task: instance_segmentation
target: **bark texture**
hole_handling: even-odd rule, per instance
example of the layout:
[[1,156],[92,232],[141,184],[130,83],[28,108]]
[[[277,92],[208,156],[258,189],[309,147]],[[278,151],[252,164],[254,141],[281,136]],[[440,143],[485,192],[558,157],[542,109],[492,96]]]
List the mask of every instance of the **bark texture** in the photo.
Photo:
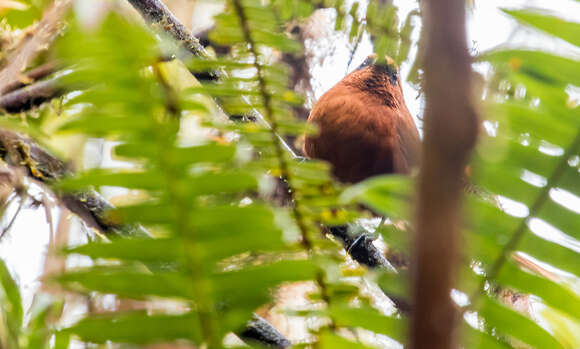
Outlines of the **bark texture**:
[[64,95],[67,91],[67,90],[57,77],[45,80],[12,91],[0,96],[0,111],[5,111],[9,113],[16,113],[29,110],[46,102]]

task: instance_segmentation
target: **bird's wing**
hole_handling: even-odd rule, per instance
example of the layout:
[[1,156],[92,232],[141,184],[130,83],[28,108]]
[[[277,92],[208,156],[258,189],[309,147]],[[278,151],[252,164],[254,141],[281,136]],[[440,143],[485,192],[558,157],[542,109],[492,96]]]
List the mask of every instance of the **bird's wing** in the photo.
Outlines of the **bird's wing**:
[[397,139],[396,143],[398,148],[394,150],[394,160],[395,172],[400,173],[409,173],[414,168],[418,168],[420,164],[421,143],[417,129],[413,120],[406,107],[398,113],[397,128]]
[[357,91],[345,91],[340,89],[328,91],[317,103],[308,120],[318,125],[320,133],[317,137],[307,137],[305,141],[305,154],[310,157],[326,160],[333,165],[334,173],[340,180],[348,182],[355,182],[371,176],[395,171],[393,153],[396,149],[396,134],[397,111],[383,104],[379,103],[368,94]]

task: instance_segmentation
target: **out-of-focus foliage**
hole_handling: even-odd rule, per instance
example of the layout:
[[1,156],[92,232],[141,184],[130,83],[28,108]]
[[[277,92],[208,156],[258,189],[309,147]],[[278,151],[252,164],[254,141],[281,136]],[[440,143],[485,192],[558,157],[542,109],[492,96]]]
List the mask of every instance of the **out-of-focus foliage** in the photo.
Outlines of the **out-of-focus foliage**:
[[0,259],[0,344],[2,348],[20,348],[27,349],[44,348],[49,346],[49,340],[53,341],[53,348],[66,348],[69,342],[67,337],[59,335],[54,336],[54,327],[51,323],[51,319],[57,319],[62,310],[62,303],[60,302],[51,300],[47,295],[43,295],[36,298],[30,312],[25,320],[22,306],[22,302],[17,284],[10,274],[4,262]]
[[[220,348],[226,333],[241,331],[255,309],[269,302],[273,288],[281,283],[310,280],[318,284],[319,292],[310,296],[326,306],[311,313],[330,319],[330,323],[319,328],[321,345],[338,340],[336,328],[364,327],[387,335],[390,327],[401,329],[402,320],[383,316],[366,301],[354,309],[348,304],[358,296],[358,285],[342,277],[340,247],[320,234],[320,225],[344,223],[355,216],[338,202],[339,188],[334,184],[324,162],[295,160],[280,138],[313,131],[293,118],[289,108],[303,100],[287,88],[287,68],[271,60],[271,52],[293,52],[300,48],[283,34],[276,12],[258,0],[228,1],[227,10],[216,18],[216,29],[210,35],[215,42],[232,47],[231,54],[212,61],[198,59],[187,64],[195,72],[218,71],[221,79],[199,85],[194,81],[174,83],[175,74],[190,74],[177,62],[160,62],[161,53],[153,36],[139,25],[112,15],[94,32],[72,27],[59,44],[59,55],[65,64],[75,65],[74,71],[65,80],[73,86],[89,84],[93,87],[69,99],[63,108],[79,111],[68,115],[59,131],[120,142],[113,151],[116,157],[133,164],[130,169],[90,170],[56,184],[59,190],[82,190],[88,187],[115,186],[137,191],[139,199],[109,212],[111,222],[143,224],[155,237],[151,239],[115,239],[110,242],[96,242],[70,249],[68,253],[89,256],[96,262],[94,266],[71,271],[57,278],[60,283],[71,290],[116,295],[121,298],[175,301],[177,309],[166,312],[123,312],[87,317],[60,332],[91,343],[113,342],[143,344],[183,340]],[[276,179],[282,176],[289,204],[280,208],[265,201]],[[216,100],[228,115],[241,115],[243,119],[264,119],[268,126],[259,122],[225,122],[215,104]],[[198,136],[187,136],[193,122],[198,124]],[[362,323],[356,321],[370,316],[375,320]]]
[[45,0],[8,0],[0,2],[0,14],[9,24],[15,28],[24,28],[32,24],[40,18],[42,13],[48,2]]
[[[357,46],[356,41],[362,39],[362,34],[366,32],[372,37],[374,49],[380,62],[387,56],[391,57],[398,64],[402,64],[410,58],[409,53],[412,43],[411,35],[419,18],[419,12],[414,10],[407,14],[403,21],[399,18],[399,9],[389,1],[369,1],[365,7],[365,2],[359,1],[348,2],[343,0],[278,0],[273,2],[282,19],[286,20],[307,17],[315,7],[328,8],[333,8],[336,12],[335,29],[343,31],[348,35],[348,40]],[[360,8],[366,8],[366,11],[362,12]]]
[[[198,344],[207,343],[212,347],[220,346],[225,333],[241,329],[257,307],[267,302],[270,288],[281,282],[314,279],[316,270],[314,262],[298,255],[290,259],[281,259],[280,253],[295,254],[297,249],[283,239],[284,229],[292,229],[293,225],[282,227],[276,221],[284,212],[268,207],[255,195],[269,165],[273,173],[279,167],[270,133],[252,125],[240,125],[249,135],[244,143],[229,140],[236,124],[211,124],[210,99],[195,96],[217,91],[223,96],[239,97],[244,91],[234,85],[236,81],[224,81],[222,86],[194,87],[177,91],[167,80],[175,63],[161,63],[156,43],[151,34],[137,25],[112,16],[95,32],[73,30],[60,42],[62,58],[80,65],[68,78],[70,82],[91,81],[95,87],[69,101],[69,105],[87,104],[78,115],[62,127],[62,131],[79,132],[121,142],[114,150],[115,155],[136,165],[130,170],[98,170],[86,172],[59,184],[61,189],[80,189],[89,186],[116,186],[142,191],[142,199],[130,205],[125,205],[109,213],[113,221],[145,224],[159,237],[154,240],[120,240],[109,243],[93,243],[70,251],[98,259],[114,260],[118,263],[99,263],[91,268],[70,272],[60,277],[62,284],[81,290],[93,290],[135,299],[164,298],[178,300],[179,310],[171,314],[123,313],[85,319],[65,330],[89,342],[103,343],[109,341],[141,344],[182,339]],[[207,126],[208,136],[189,139],[182,134],[187,120],[201,122]],[[252,137],[258,140],[265,155],[262,164],[248,141]],[[284,107],[276,101],[276,108]]]
[[[282,31],[287,21],[309,16],[318,6],[336,8],[336,29],[344,31],[352,41],[359,40],[363,31],[371,35],[379,58],[389,55],[400,64],[408,60],[417,12],[412,12],[401,22],[397,9],[386,2],[372,1],[363,15],[357,2],[288,0],[229,0],[211,35],[212,42],[232,47],[227,55],[208,60],[199,58],[189,62],[167,61],[162,40],[140,24],[111,13],[98,27],[87,30],[71,20],[57,47],[58,58],[71,70],[64,78],[70,86],[90,87],[69,95],[47,117],[45,109],[21,127],[49,140],[101,138],[114,144],[113,156],[128,163],[127,168],[86,170],[55,184],[55,189],[72,191],[113,186],[130,190],[130,200],[107,214],[112,223],[142,225],[153,235],[149,238],[109,237],[67,249],[66,254],[88,256],[95,264],[63,273],[55,279],[67,289],[82,294],[112,294],[116,297],[148,301],[148,311],[114,311],[103,314],[87,314],[76,323],[55,329],[47,319],[56,305],[44,308],[25,322],[15,282],[1,263],[0,336],[4,348],[67,348],[69,337],[92,343],[124,343],[138,346],[161,342],[184,342],[198,346],[221,347],[226,334],[242,330],[254,311],[269,302],[276,285],[308,280],[317,286],[310,309],[288,309],[296,316],[323,319],[313,331],[312,341],[321,348],[366,347],[358,328],[406,343],[406,316],[385,316],[361,289],[361,284],[376,283],[392,299],[409,300],[408,272],[355,271],[344,268],[341,247],[321,235],[321,226],[351,222],[358,216],[353,208],[361,203],[389,219],[380,232],[389,247],[408,255],[413,179],[396,176],[377,177],[351,187],[334,184],[325,162],[296,160],[281,139],[315,131],[293,118],[290,108],[304,101],[288,88],[288,68],[275,60],[278,53],[294,53],[301,48]],[[566,192],[579,197],[579,115],[571,94],[579,80],[578,61],[544,52],[512,49],[487,53],[479,58],[495,68],[485,91],[485,130],[470,168],[469,180],[482,189],[466,198],[468,216],[464,253],[455,298],[466,320],[462,325],[462,341],[465,348],[507,348],[522,342],[537,348],[577,348],[580,304],[578,293],[578,213],[557,195]],[[513,17],[578,46],[579,25],[532,11],[510,11]],[[533,295],[532,301],[545,310],[531,314],[517,312],[499,296],[505,290]],[[218,72],[219,81],[199,83],[188,72]],[[543,221],[560,231],[554,235],[533,227]],[[512,212],[509,205],[515,201],[528,208],[523,215]],[[542,268],[533,268],[512,257],[515,252]],[[272,192],[278,177],[283,177],[282,191]],[[275,204],[271,198],[282,195],[286,205]]]
[[[479,59],[492,65],[494,73],[485,89],[483,130],[478,148],[471,165],[469,180],[485,191],[467,197],[468,217],[464,255],[465,266],[461,266],[463,280],[458,289],[466,299],[459,301],[471,329],[464,331],[465,346],[471,348],[484,348],[517,346],[522,343],[538,348],[576,348],[579,340],[572,330],[580,324],[580,298],[577,279],[580,275],[578,247],[578,229],[580,225],[577,203],[580,196],[580,118],[574,90],[579,84],[578,74],[580,62],[551,53],[521,49],[504,49],[485,53]],[[357,198],[385,214],[399,216],[401,207],[400,199],[406,197],[398,178],[371,179],[350,189],[345,199]],[[575,33],[580,30],[580,25],[533,10],[505,11],[522,23],[535,27],[575,45],[580,43]],[[519,312],[497,298],[507,288],[513,300],[533,294],[529,301],[535,308],[546,307],[544,312],[527,311]],[[388,283],[405,282],[390,277]],[[393,234],[388,232],[385,239],[392,241]]]

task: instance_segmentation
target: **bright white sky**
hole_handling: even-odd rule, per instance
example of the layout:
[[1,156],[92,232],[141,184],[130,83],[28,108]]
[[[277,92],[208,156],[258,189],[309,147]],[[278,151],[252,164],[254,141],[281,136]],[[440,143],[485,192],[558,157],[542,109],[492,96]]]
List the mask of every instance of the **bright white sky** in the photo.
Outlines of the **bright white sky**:
[[[468,26],[469,46],[479,52],[487,50],[508,41],[513,44],[523,45],[570,53],[570,46],[557,40],[538,37],[537,34],[531,35],[532,31],[523,28],[517,29],[516,23],[501,12],[498,7],[521,8],[525,5],[548,9],[571,20],[580,19],[580,3],[572,0],[527,1],[523,0],[475,0],[475,6],[469,15]],[[43,253],[47,248],[49,231],[44,210],[25,209],[20,214],[11,230],[0,243],[0,254],[19,281],[25,304],[29,304],[39,285],[38,279],[43,267]],[[324,61],[324,65],[316,68],[315,75],[320,77],[315,93],[318,98],[325,90],[331,87],[345,75],[349,51],[346,45],[338,43],[336,47],[336,55]],[[408,106],[412,114],[416,116],[421,113],[421,100],[416,98],[417,92],[405,82],[404,91]],[[373,49],[367,41],[361,45],[351,65],[350,70],[354,69]],[[404,18],[406,14],[416,6],[416,1],[398,0],[394,2],[402,10],[399,18]],[[16,207],[11,207],[2,224],[6,225]],[[403,77],[408,73],[408,63],[401,66]],[[578,204],[578,198],[569,198],[568,203]],[[53,218],[55,229],[58,222],[58,214]],[[547,231],[551,228],[543,226],[539,229]],[[417,28],[414,35],[418,35]]]

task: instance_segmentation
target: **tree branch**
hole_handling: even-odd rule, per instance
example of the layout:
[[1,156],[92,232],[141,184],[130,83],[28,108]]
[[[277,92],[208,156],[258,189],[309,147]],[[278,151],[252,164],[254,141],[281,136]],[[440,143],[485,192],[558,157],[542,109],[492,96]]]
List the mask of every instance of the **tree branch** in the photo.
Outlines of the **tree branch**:
[[465,0],[424,0],[424,24],[426,34],[424,68],[426,107],[424,119],[424,137],[422,153],[422,164],[418,187],[417,218],[412,264],[413,278],[413,311],[411,329],[410,349],[422,348],[443,349],[457,348],[456,330],[457,324],[456,309],[450,295],[455,279],[456,265],[458,261],[462,211],[461,211],[463,186],[462,181],[465,166],[476,141],[478,121],[472,102],[471,83],[471,62],[466,45]]
[[239,335],[242,340],[249,342],[255,342],[263,346],[264,345],[271,347],[283,349],[291,346],[291,342],[287,339],[270,324],[264,319],[256,314],[254,314],[253,318]]
[[19,81],[15,81],[12,83],[6,85],[4,94],[26,86],[33,83],[34,81],[43,79],[56,72],[60,67],[58,63],[54,62],[48,62],[26,72]]
[[[57,77],[35,83],[27,86],[19,81],[7,86],[7,90],[12,92],[0,97],[0,108],[12,113],[24,111],[45,101],[58,97],[67,92]],[[195,44],[198,40],[186,32],[185,28],[169,11],[164,4],[153,0],[144,1],[128,0],[147,20],[155,25],[166,23],[162,28],[170,33],[175,40],[183,40],[185,46],[192,55],[206,57],[206,53],[204,48]],[[88,225],[101,231],[109,231],[112,227],[101,218],[105,210],[113,207],[101,198],[85,193],[73,195],[64,195],[60,197],[70,210],[81,216]],[[387,262],[379,251],[372,244],[372,240],[366,236],[360,239],[346,241],[340,235],[336,235],[344,242],[346,249],[351,251],[353,258],[362,264],[372,268],[383,267],[389,267]],[[11,133],[0,135],[0,143],[9,142],[18,139],[32,148],[35,165],[41,168],[50,168],[52,164],[58,164],[57,168],[65,165],[61,162],[24,137]],[[25,79],[39,79],[53,73],[57,65],[53,63],[48,63],[30,71],[25,75]],[[60,178],[62,174],[47,170],[44,174],[49,178],[54,179]],[[43,153],[42,157],[37,155]]]
[[[381,269],[390,272],[396,272],[396,270],[390,262],[374,244],[372,238],[366,234],[352,235],[349,231],[348,226],[343,225],[339,226],[328,227],[328,231],[341,242],[346,252],[356,261],[360,264],[372,269]],[[392,301],[399,312],[403,314],[407,315],[412,311],[412,306],[408,300],[383,289],[383,293]]]
[[[72,174],[70,167],[65,163],[30,139],[16,132],[3,129],[0,129],[0,154],[3,160],[15,167],[22,168],[27,171],[28,176],[43,183],[49,184],[68,175]],[[90,227],[106,235],[115,234],[123,236],[150,236],[142,227],[128,225],[115,225],[108,221],[105,212],[114,207],[97,193],[93,191],[75,193],[56,193],[61,201],[71,211],[76,214]]]
[[63,95],[68,91],[57,76],[54,78],[43,80],[5,94],[0,97],[0,110],[3,110],[9,113],[16,113],[28,110],[45,102]]
[[[200,43],[198,39],[186,30],[185,26],[181,23],[160,0],[128,0],[131,4],[153,28],[160,28],[172,37],[193,56],[211,59],[204,47]],[[272,128],[270,124],[258,110],[252,107],[252,114],[259,123],[271,130]],[[281,136],[275,133],[282,145],[284,151],[291,155],[292,158],[300,158]],[[214,79],[226,77],[225,72],[218,71],[210,72],[210,77]],[[250,101],[244,100],[249,105],[251,105]]]
[[[143,1],[133,0],[128,0],[150,25],[154,27],[160,27],[165,30],[176,40],[183,43],[182,46],[186,48],[193,56],[208,58],[207,52],[199,42],[199,40],[189,33],[186,29],[161,1],[157,0],[147,0]],[[357,239],[345,240],[345,236],[338,236],[343,243],[345,248],[356,261],[371,268],[381,268],[392,269],[393,268],[380,251],[373,245],[372,240],[367,236],[360,236]],[[389,295],[399,310],[406,313],[410,312],[411,306],[407,300],[399,298]],[[288,152],[295,158],[299,158],[288,144],[277,134],[276,134],[284,150]],[[257,110],[253,110],[257,119],[267,127],[271,129],[271,126]]]
[[[42,148],[30,139],[15,132],[6,130],[0,129],[0,154],[6,162],[17,168],[24,168],[30,177],[44,183],[50,183],[73,173],[68,165]],[[94,191],[77,193],[56,193],[63,204],[72,212],[76,214],[89,226],[107,235],[116,234],[127,237],[132,236],[150,236],[142,227],[135,225],[116,225],[107,220],[105,213],[114,207],[111,204]],[[250,322],[244,331],[239,335],[243,338],[250,339],[277,348],[285,348],[290,346],[290,342],[265,320],[258,317]]]
[[[29,139],[12,131],[0,130],[0,144],[3,158],[15,165],[25,167],[30,176],[43,182],[48,182],[58,179],[70,173],[67,165]],[[107,221],[104,214],[112,206],[95,192],[87,192],[71,194],[59,194],[60,199],[68,209],[80,216],[88,225],[104,233],[118,232],[122,235],[138,235],[147,234],[142,228],[130,226],[116,226]],[[191,54],[197,57],[209,57],[207,53],[196,38],[187,32],[185,28],[160,0],[128,0],[152,27],[160,27],[164,31],[168,33]],[[66,91],[58,85],[58,79],[52,79],[34,84],[3,96],[0,100],[3,109],[8,110],[21,111],[24,106],[31,106],[62,94]],[[290,342],[265,320],[258,318],[249,324],[247,328],[240,334],[244,338],[250,338],[267,345],[279,348],[289,347]],[[0,73],[11,77],[4,85],[0,85],[0,91],[6,91],[14,89],[16,78],[32,56],[33,49],[38,45],[36,41],[31,44],[25,45],[27,49],[23,58],[15,57],[10,61],[14,66],[4,70]],[[61,18],[57,15],[62,13],[71,1],[65,0],[55,3],[55,15],[49,18]],[[256,118],[268,127],[270,126],[258,112],[254,111]],[[285,150],[296,156],[287,144],[280,138],[281,142],[286,146]],[[48,29],[53,29],[58,21],[53,21]],[[218,75],[214,73],[210,75],[214,78]]]
[[199,40],[189,32],[186,28],[173,14],[162,1],[156,0],[128,0],[129,3],[139,12],[146,22],[153,26],[154,28],[159,27],[164,32],[170,35],[179,44],[194,56],[198,57],[209,58],[208,54],[204,47],[200,44]]

